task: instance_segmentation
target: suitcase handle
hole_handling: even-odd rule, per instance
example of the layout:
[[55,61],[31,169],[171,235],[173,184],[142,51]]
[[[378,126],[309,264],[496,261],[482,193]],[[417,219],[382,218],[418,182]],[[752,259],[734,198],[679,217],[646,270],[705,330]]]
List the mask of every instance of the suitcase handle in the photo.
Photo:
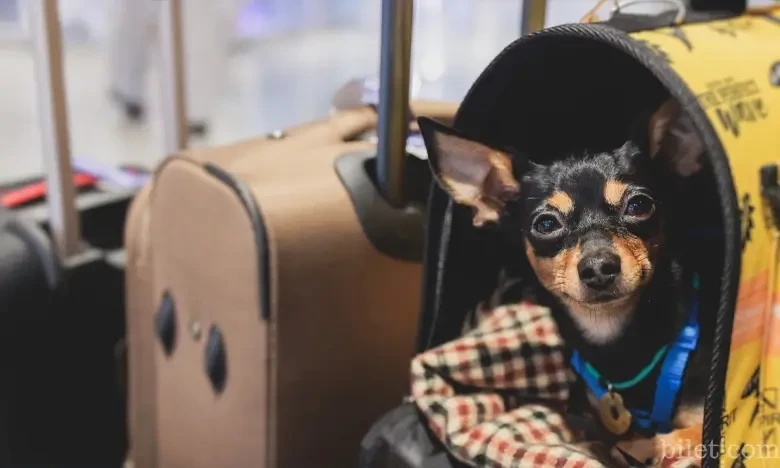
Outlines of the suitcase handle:
[[378,150],[376,173],[380,192],[388,203],[397,209],[404,205],[404,182],[403,178],[407,157],[405,148],[409,121],[409,90],[413,17],[413,0],[382,0],[382,7],[379,95]]
[[[413,22],[413,0],[382,0],[382,8],[379,93],[378,152],[376,174],[379,190],[388,204],[398,209],[405,205],[404,182],[405,167],[407,159],[406,150],[406,143],[409,126],[409,88],[411,68],[411,49]],[[546,14],[546,0],[525,0],[521,8],[521,35],[543,28]]]
[[188,147],[188,126],[186,100],[186,81],[184,69],[184,63],[182,21],[182,0],[161,0],[159,15],[160,19],[158,28],[160,53],[161,106],[164,141],[164,148],[167,154],[174,154]]
[[[431,177],[427,162],[407,155],[408,150],[414,151],[415,142],[407,147],[410,112],[409,92],[413,9],[413,0],[383,0],[381,36],[377,138],[377,152],[359,152],[344,154],[335,161],[335,169],[350,197],[357,217],[367,238],[378,251],[396,259],[419,263],[423,256],[425,216]],[[530,0],[532,10],[523,10],[522,28],[543,26],[545,0]]]
[[543,29],[546,21],[546,8],[547,0],[523,0],[521,8],[521,16],[520,35],[523,35]]
[[75,205],[75,189],[72,181],[73,175],[70,158],[71,157],[62,52],[62,40],[57,1],[47,0],[30,0],[28,14],[34,49],[34,61],[44,162],[48,190],[47,197],[47,204],[49,208],[50,230],[58,256],[63,260],[79,253],[82,249],[80,222]]

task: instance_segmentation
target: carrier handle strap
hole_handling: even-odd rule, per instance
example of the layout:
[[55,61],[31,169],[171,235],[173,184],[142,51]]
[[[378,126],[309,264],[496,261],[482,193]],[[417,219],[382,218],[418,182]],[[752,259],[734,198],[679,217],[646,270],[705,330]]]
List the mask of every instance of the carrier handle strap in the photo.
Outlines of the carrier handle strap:
[[[669,4],[675,7],[676,14],[670,25],[679,25],[685,22],[688,13],[688,9],[683,0],[612,0],[613,8],[608,21],[614,19],[616,15],[620,14],[623,9],[640,4],[655,3]],[[589,10],[581,20],[582,23],[591,23],[596,21],[596,12],[609,0],[600,0],[596,5]]]
[[657,3],[670,4],[675,7],[676,15],[673,21],[673,24],[678,25],[683,23],[687,16],[687,8],[683,0],[626,0],[622,2],[618,1],[615,2],[615,7],[612,13],[612,17],[620,13],[621,9],[636,5],[650,3]]
[[59,19],[58,2],[49,0],[31,0],[29,4],[29,18],[34,48],[34,64],[41,132],[41,139],[46,175],[47,193],[46,198],[49,209],[50,232],[58,255],[62,261],[82,251],[80,222],[75,203],[75,191],[71,161],[71,154],[62,48],[62,37]]
[[[683,0],[612,0],[614,7],[610,16],[613,17],[620,12],[621,9],[638,4],[649,3],[663,3],[674,4],[676,8],[677,14],[672,24],[677,25],[684,24],[689,12],[725,12],[737,15],[741,15],[747,11],[747,0],[691,0],[687,2]],[[599,0],[585,15],[580,21],[584,23],[590,23],[596,21],[596,13],[608,0]]]

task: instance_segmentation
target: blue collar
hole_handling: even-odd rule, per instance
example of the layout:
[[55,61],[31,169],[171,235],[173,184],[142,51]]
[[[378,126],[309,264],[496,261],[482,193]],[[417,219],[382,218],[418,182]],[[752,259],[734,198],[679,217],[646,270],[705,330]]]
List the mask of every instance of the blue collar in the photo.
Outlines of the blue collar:
[[[648,411],[628,408],[632,415],[632,425],[639,430],[665,433],[671,431],[671,423],[675,406],[685,370],[691,353],[695,350],[700,332],[698,320],[698,294],[694,291],[694,297],[690,307],[687,322],[680,332],[675,342],[670,344],[662,363],[656,387],[652,409]],[[596,373],[587,371],[588,363],[582,359],[579,353],[575,349],[571,358],[571,365],[599,401],[608,390]],[[694,289],[698,290],[698,277],[694,277]]]

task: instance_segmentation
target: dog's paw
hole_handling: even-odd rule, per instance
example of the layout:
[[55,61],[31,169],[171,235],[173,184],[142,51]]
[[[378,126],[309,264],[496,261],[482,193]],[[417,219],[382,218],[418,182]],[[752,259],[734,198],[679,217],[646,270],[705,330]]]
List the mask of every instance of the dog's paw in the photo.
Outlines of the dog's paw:
[[665,468],[671,468],[695,466],[701,466],[702,449],[702,424],[690,427],[684,428],[673,431],[667,434],[658,435],[654,438],[656,455],[660,462],[658,466]]

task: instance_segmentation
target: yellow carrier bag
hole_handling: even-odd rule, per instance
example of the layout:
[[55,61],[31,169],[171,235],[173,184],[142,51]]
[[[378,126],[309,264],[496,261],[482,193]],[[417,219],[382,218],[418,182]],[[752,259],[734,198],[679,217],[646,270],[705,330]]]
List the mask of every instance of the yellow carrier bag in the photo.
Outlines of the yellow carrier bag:
[[[778,223],[777,164],[780,160],[780,6],[760,11],[750,11],[738,17],[637,32],[630,36],[644,42],[654,49],[682,79],[695,96],[716,134],[728,159],[740,213],[740,231],[741,267],[739,271],[739,287],[731,326],[726,313],[718,325],[725,328],[718,335],[725,335],[730,328],[730,343],[724,387],[725,396],[720,424],[722,435],[720,466],[780,466],[780,327],[780,300],[777,270],[780,233]],[[716,415],[708,415],[711,419],[706,427],[715,427]],[[713,444],[704,444],[703,450],[710,451]],[[720,367],[712,367],[717,375]]]
[[[455,127],[482,141],[497,141],[534,154],[573,149],[598,141],[608,145],[621,141],[621,129],[639,109],[656,105],[668,94],[680,101],[705,145],[704,178],[691,177],[690,204],[689,228],[695,232],[686,248],[700,268],[703,299],[701,309],[702,330],[715,336],[705,410],[701,453],[704,467],[780,467],[780,275],[777,270],[780,241],[780,196],[777,165],[780,161],[780,6],[736,12],[687,11],[680,1],[668,1],[678,7],[658,16],[632,15],[619,11],[604,23],[596,23],[591,13],[584,23],[554,26],[524,36],[510,45],[486,68],[466,95],[455,120]],[[435,188],[431,200],[419,352],[435,347],[460,336],[464,317],[480,300],[489,296],[501,254],[487,240],[481,248],[478,237],[486,234],[472,232],[469,218],[460,215],[445,193]]]

